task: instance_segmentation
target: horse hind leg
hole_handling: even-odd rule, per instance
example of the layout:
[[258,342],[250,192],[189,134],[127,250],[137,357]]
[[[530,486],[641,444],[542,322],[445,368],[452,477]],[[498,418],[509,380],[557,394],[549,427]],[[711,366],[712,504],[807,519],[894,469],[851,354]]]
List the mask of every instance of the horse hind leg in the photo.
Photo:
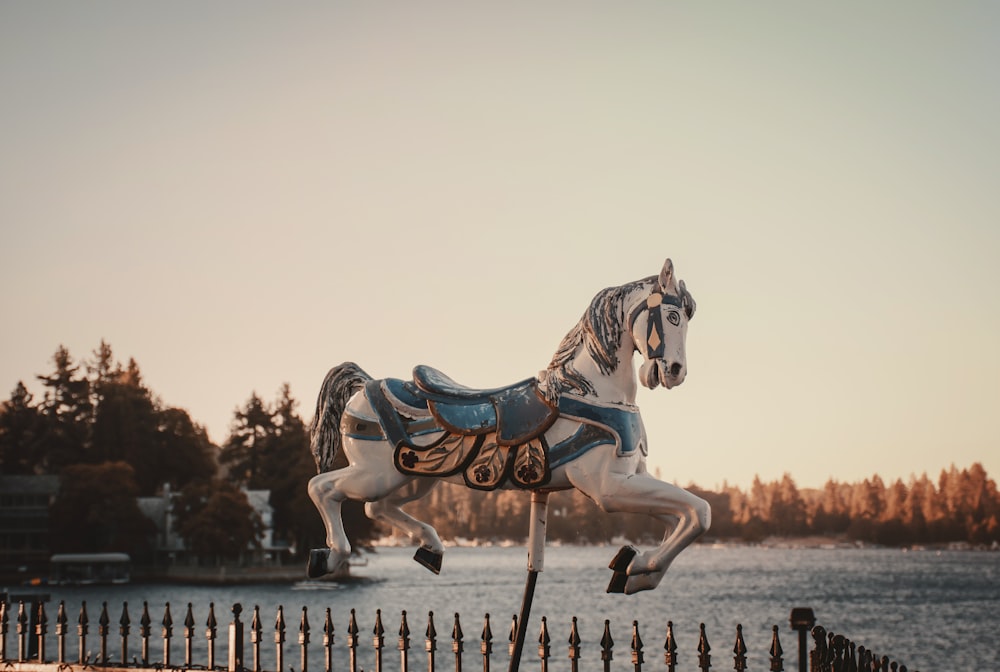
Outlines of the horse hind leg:
[[401,507],[407,503],[423,497],[436,485],[437,480],[419,478],[411,481],[382,499],[366,503],[365,509],[368,516],[374,520],[384,522],[402,531],[419,544],[413,559],[436,575],[440,573],[444,550],[443,544],[434,528],[403,511]]

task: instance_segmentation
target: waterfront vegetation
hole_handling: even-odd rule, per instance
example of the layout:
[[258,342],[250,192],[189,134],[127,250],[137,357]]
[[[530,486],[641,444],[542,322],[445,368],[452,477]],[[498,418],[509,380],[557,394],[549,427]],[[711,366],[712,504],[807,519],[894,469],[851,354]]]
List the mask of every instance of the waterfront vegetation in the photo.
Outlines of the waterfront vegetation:
[[[61,476],[61,488],[52,506],[52,550],[72,552],[125,551],[141,562],[152,555],[153,528],[136,505],[136,497],[156,495],[166,485],[178,494],[174,506],[177,530],[189,549],[206,558],[231,558],[256,542],[260,525],[242,489],[270,490],[273,538],[289,548],[288,559],[297,561],[311,547],[323,546],[324,532],[304,485],[316,471],[309,450],[306,425],[287,384],[268,403],[255,392],[234,412],[229,435],[221,445],[213,445],[206,431],[185,410],[167,405],[146,385],[136,361],[117,362],[110,345],[102,341],[89,357],[77,362],[61,345],[52,357],[53,371],[37,377],[44,391],[39,400],[21,382],[0,405],[0,474],[52,474]],[[978,462],[963,469],[952,465],[933,478],[926,474],[886,483],[877,474],[856,483],[827,482],[821,489],[798,488],[790,474],[769,483],[756,478],[748,490],[725,484],[713,491],[682,484],[712,503],[713,523],[708,539],[758,541],[771,536],[792,537],[815,536],[886,545],[966,544],[996,547],[1000,540],[1000,496],[995,482]],[[445,540],[521,541],[525,538],[529,499],[520,491],[482,493],[446,484],[406,508],[419,518],[432,522]],[[603,513],[579,492],[554,493],[550,502],[548,539],[569,543],[602,543],[621,537],[641,542],[662,536],[663,530],[645,516]],[[374,528],[356,504],[345,513],[351,539],[364,545],[390,531]]]

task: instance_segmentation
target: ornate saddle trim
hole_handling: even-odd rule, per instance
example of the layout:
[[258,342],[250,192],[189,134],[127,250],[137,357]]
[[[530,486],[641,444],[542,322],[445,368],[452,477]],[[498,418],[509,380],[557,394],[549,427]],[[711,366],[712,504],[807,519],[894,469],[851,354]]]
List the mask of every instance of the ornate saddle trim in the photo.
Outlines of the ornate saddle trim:
[[[608,430],[614,438],[617,445],[617,455],[622,456],[630,455],[638,449],[646,456],[647,450],[644,439],[644,431],[638,408],[633,406],[609,405],[600,405],[572,395],[564,394],[558,400],[560,414],[564,417]],[[611,441],[601,441],[590,446],[597,445]]]
[[[384,381],[369,381],[365,387],[365,394],[378,418],[378,437],[362,419],[363,429],[358,430],[352,416],[344,414],[341,428],[357,438],[388,440],[394,447],[394,465],[400,472],[411,475],[446,477],[461,473],[469,487],[482,490],[492,490],[509,481],[517,487],[529,489],[544,486],[552,477],[547,459],[548,447],[540,434],[520,444],[506,445],[500,443],[495,429],[484,433],[456,432],[447,427],[435,416],[412,419],[403,416],[419,410],[408,402],[404,405],[394,392],[408,383],[392,379]],[[420,442],[419,434],[427,435],[425,441]]]

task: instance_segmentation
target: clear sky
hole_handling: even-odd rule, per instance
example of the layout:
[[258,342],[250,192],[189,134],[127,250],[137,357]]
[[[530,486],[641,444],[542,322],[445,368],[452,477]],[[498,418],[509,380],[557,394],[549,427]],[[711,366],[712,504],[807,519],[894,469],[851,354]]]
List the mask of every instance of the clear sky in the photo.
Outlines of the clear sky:
[[3,2],[0,16],[0,399],[23,379],[33,391],[60,343],[80,360],[106,339],[123,362],[133,356],[164,403],[185,408],[221,443],[236,409],[255,391],[269,401],[287,381],[307,421],[326,369],[351,359],[376,376],[406,377],[415,363],[430,363],[469,385],[496,386],[538,373],[598,290],[656,273],[669,256],[699,304],[688,334],[689,378],[676,390],[643,391],[639,399],[650,440],[650,463],[667,480],[711,486],[791,475],[802,488],[878,474],[889,480],[979,461],[1000,478],[1000,4],[994,2],[627,2],[514,0],[506,2]]

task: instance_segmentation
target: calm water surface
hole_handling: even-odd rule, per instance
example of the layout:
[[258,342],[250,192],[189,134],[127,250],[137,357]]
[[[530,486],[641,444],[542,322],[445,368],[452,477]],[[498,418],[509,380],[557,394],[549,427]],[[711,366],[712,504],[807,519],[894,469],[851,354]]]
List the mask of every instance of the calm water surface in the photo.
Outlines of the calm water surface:
[[[742,624],[751,670],[767,670],[772,625],[779,625],[786,670],[796,667],[797,640],[787,621],[792,607],[812,606],[821,625],[906,664],[910,670],[975,670],[1000,668],[1000,649],[995,645],[1000,619],[1000,553],[964,551],[905,551],[884,549],[780,549],[696,546],[681,555],[657,590],[630,596],[606,594],[612,547],[551,547],[546,550],[545,571],[539,576],[521,669],[535,669],[540,618],[546,616],[552,644],[551,670],[569,669],[566,645],[572,616],[577,616],[586,670],[597,665],[605,619],[609,619],[614,643],[614,669],[631,669],[629,649],[633,619],[639,621],[647,669],[662,669],[666,621],[673,621],[682,669],[697,669],[698,624],[705,622],[715,669],[731,669],[736,624]],[[84,599],[92,622],[90,641],[96,646],[96,624],[101,602],[107,599],[112,623],[111,654],[119,651],[116,640],[122,601],[128,601],[135,639],[142,602],[147,600],[154,624],[159,627],[165,602],[171,603],[175,638],[171,654],[175,662],[183,659],[182,623],[188,601],[193,603],[197,629],[196,651],[204,652],[204,626],[211,601],[221,627],[216,659],[225,663],[225,632],[233,602],[242,603],[247,624],[254,605],[259,605],[264,628],[264,667],[274,669],[274,623],[278,605],[283,605],[287,628],[285,662],[298,670],[298,625],[305,605],[311,627],[311,669],[322,669],[320,650],[325,609],[330,607],[335,625],[336,662],[347,660],[345,643],[351,608],[355,610],[361,635],[360,660],[365,669],[372,669],[371,634],[377,608],[381,609],[386,635],[385,659],[391,669],[399,669],[397,643],[401,612],[406,609],[411,635],[410,659],[425,666],[424,633],[431,610],[438,635],[438,658],[442,663],[450,654],[455,611],[460,613],[465,639],[465,665],[475,664],[485,614],[489,612],[494,640],[494,667],[506,669],[508,633],[512,616],[519,611],[525,580],[526,550],[517,548],[448,548],[441,575],[435,576],[411,560],[412,549],[383,548],[369,557],[368,565],[354,572],[366,580],[339,585],[310,583],[223,587],[135,584],[121,587],[51,588],[53,603],[64,600],[73,622]],[[163,647],[158,640],[152,650],[160,657]],[[203,652],[193,662],[204,662]]]

